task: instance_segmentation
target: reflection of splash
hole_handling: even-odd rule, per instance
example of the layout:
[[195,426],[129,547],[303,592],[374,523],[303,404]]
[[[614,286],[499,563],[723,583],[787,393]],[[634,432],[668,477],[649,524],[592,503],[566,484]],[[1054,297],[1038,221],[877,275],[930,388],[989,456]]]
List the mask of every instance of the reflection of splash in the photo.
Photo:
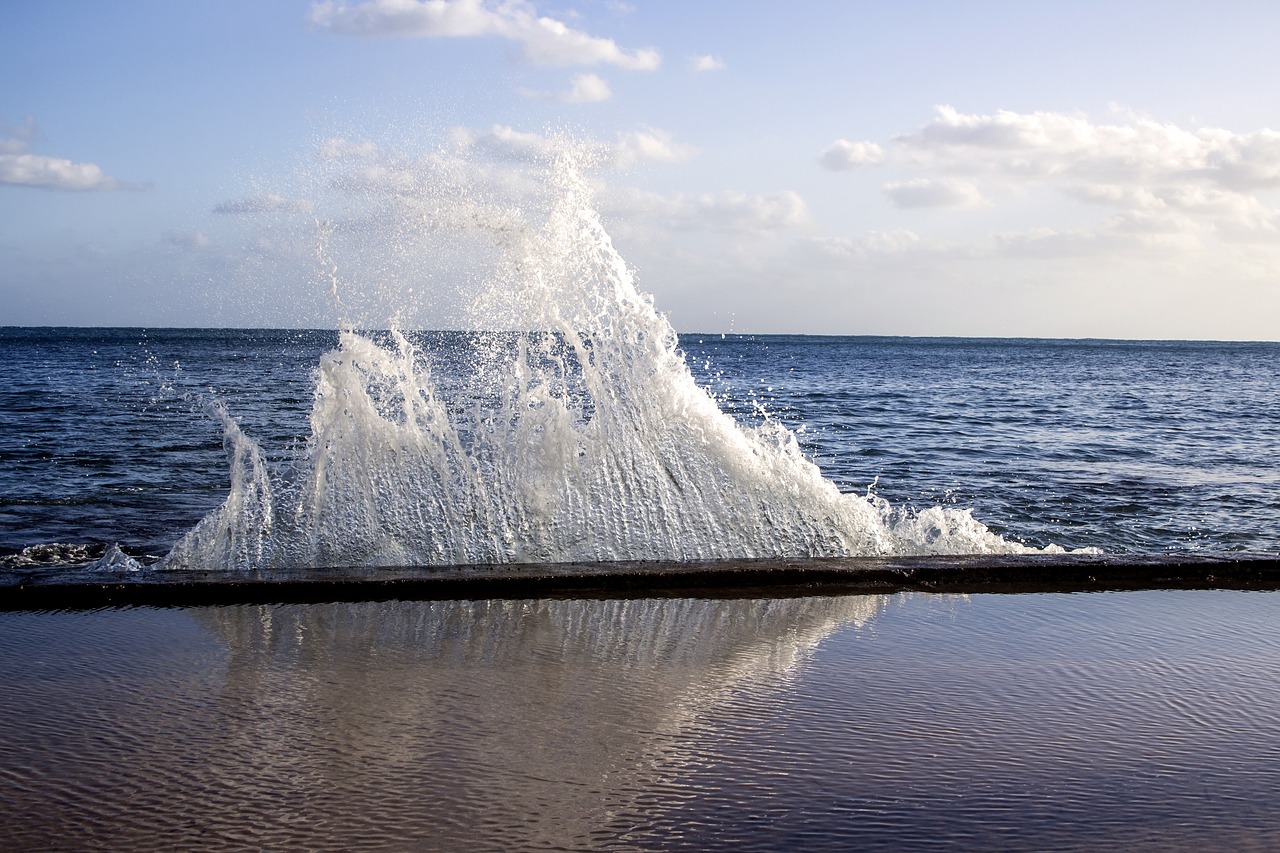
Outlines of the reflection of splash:
[[[348,328],[318,367],[308,446],[288,471],[271,478],[258,448],[220,409],[233,476],[229,500],[180,540],[165,560],[167,566],[223,568],[408,565],[1012,552],[1025,549],[994,534],[963,510],[936,507],[917,514],[891,513],[885,501],[841,493],[801,451],[793,433],[770,419],[752,428],[737,424],[693,378],[670,323],[642,292],[592,207],[590,188],[566,150],[549,174],[550,210],[519,228],[511,225],[512,210],[493,207],[505,251],[472,306],[472,333],[435,348],[394,329],[383,342]],[[411,195],[399,196],[387,242],[405,228],[442,228],[435,197],[420,211]],[[362,246],[378,252],[379,235],[365,235]],[[489,221],[475,208],[476,230]]]
[[[684,730],[727,697],[749,695],[762,702],[778,692],[826,636],[843,627],[865,625],[888,600],[878,595],[784,600],[684,600],[407,602],[201,609],[196,616],[227,641],[231,656],[221,698],[241,730],[227,734],[263,766],[315,777],[314,784],[339,788],[347,809],[380,809],[361,791],[345,791],[345,777],[351,766],[392,767],[441,803],[434,814],[394,818],[402,829],[405,820],[426,822],[443,849],[467,843],[525,849],[536,846],[581,847],[620,810],[647,791]],[[462,813],[487,817],[455,827],[449,821]],[[260,709],[251,719],[239,714],[241,708]]]

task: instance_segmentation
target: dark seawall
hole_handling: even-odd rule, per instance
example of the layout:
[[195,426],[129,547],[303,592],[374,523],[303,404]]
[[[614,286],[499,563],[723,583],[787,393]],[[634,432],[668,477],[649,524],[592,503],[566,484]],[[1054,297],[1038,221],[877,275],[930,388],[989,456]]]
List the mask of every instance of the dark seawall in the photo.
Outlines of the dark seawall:
[[260,570],[247,572],[154,570],[109,572],[70,568],[16,569],[0,574],[0,610],[85,609],[128,605],[191,606],[224,604],[499,598],[782,597],[915,591],[945,593],[1027,593],[1154,589],[1280,589],[1280,554],[1147,556],[1115,555],[951,556],[744,560],[695,562],[645,562],[483,565],[432,567],[326,568]]

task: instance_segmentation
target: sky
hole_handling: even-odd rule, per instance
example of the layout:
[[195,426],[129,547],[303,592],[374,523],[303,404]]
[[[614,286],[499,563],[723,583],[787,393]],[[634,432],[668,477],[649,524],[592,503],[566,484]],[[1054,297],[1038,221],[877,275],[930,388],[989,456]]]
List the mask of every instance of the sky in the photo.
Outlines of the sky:
[[467,240],[412,241],[401,227],[365,231],[360,251],[319,252],[333,212],[415,192],[426,169],[465,162],[491,192],[527,193],[549,139],[571,138],[597,154],[590,176],[603,223],[644,289],[679,330],[778,333],[1280,340],[1280,129],[1280,4],[1269,2],[754,2],[403,0],[217,0],[86,2],[7,3],[0,33],[0,325],[175,326],[333,326],[330,271],[354,291],[379,274],[419,282],[419,325],[456,325],[447,279],[482,279],[487,260],[467,258]]

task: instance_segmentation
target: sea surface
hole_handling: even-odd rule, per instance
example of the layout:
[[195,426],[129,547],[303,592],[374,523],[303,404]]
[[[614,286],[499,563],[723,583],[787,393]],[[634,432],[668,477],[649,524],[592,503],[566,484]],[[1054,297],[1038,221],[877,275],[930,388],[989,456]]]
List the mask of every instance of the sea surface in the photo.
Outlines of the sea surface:
[[[1280,593],[1229,590],[1070,594],[473,600],[0,612],[0,850],[268,849],[1066,851],[1277,850],[1280,840]],[[9,571],[43,565],[88,566],[115,542],[147,568],[204,520],[262,522],[250,499],[273,483],[282,502],[308,484],[360,507],[381,494],[400,463],[421,473],[426,439],[454,436],[514,464],[539,452],[558,459],[557,424],[576,411],[585,454],[646,464],[645,447],[613,447],[633,434],[658,442],[680,467],[652,469],[686,491],[708,446],[768,505],[769,471],[783,472],[776,499],[841,507],[809,480],[777,423],[850,501],[875,503],[868,525],[890,520],[915,548],[958,541],[911,519],[977,519],[980,546],[1091,548],[1119,555],[1262,554],[1280,551],[1280,344],[682,335],[677,344],[696,381],[744,432],[699,408],[664,349],[634,372],[615,400],[598,382],[589,401],[554,347],[542,350],[543,380],[525,382],[505,404],[476,399],[474,335],[418,333],[413,366],[386,334],[350,339],[313,331],[0,329],[0,557]],[[502,491],[504,468],[476,466],[490,481],[419,481],[444,496],[486,494],[527,514],[527,485]],[[438,433],[360,414],[360,401],[439,401],[472,418],[414,415]],[[625,484],[606,518],[656,518],[634,469],[590,485]],[[699,430],[665,432],[646,407],[692,399]],[[322,532],[380,527],[334,500]],[[497,431],[492,412],[536,415],[536,429]],[[353,364],[387,381],[333,385]],[[402,538],[401,501],[373,505]],[[631,408],[614,422],[596,404]],[[570,455],[562,470],[591,478]]]
[[[723,335],[685,334],[678,341],[697,382],[745,427],[771,419],[795,432],[801,449],[842,492],[883,497],[895,511],[909,512],[939,506],[969,509],[975,519],[1014,543],[1137,554],[1260,552],[1280,551],[1280,343],[1245,343]],[[0,391],[0,552],[12,561],[32,546],[93,546],[42,552],[73,561],[114,542],[135,556],[156,558],[226,498],[229,478],[222,428],[205,410],[218,401],[276,468],[288,468],[308,442],[318,360],[339,342],[333,331],[0,328],[0,356],[8,371]],[[431,332],[414,338],[433,360],[439,383],[466,375],[467,335]]]

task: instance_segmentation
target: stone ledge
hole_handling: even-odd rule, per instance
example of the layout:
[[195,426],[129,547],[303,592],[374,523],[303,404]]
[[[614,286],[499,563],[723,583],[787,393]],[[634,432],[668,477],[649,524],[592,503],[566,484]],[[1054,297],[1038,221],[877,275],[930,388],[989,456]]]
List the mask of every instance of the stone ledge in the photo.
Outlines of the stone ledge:
[[162,571],[109,572],[59,568],[21,569],[0,573],[0,610],[87,609],[133,605],[173,606],[390,600],[527,598],[784,597],[921,591],[943,593],[1029,593],[1153,589],[1280,589],[1280,553],[1215,555],[1065,555],[881,557],[659,562],[478,565],[471,566],[279,569],[248,571]]

